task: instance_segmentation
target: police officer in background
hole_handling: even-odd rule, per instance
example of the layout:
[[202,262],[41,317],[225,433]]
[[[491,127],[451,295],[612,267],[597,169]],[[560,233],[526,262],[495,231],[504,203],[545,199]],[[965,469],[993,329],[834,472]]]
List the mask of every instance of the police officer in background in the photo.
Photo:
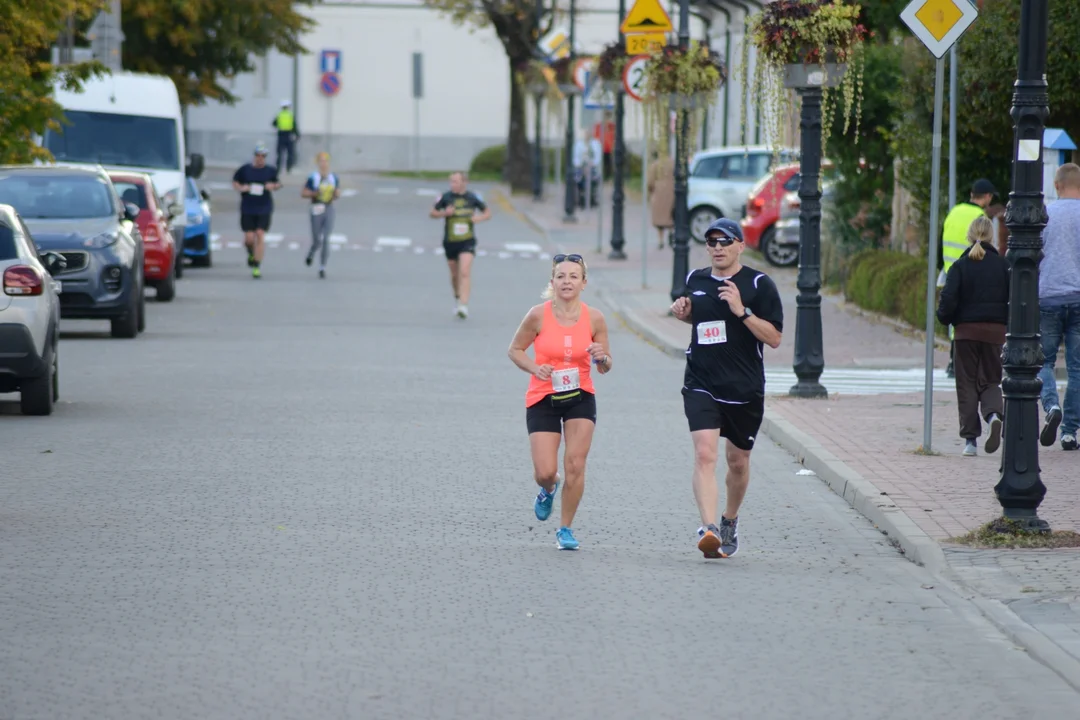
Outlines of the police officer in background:
[[[296,161],[295,145],[300,137],[295,117],[289,100],[282,100],[281,109],[275,118],[272,124],[278,130],[276,165],[278,169],[291,173]],[[283,164],[284,159],[287,164]]]
[[[943,227],[941,253],[939,257],[939,266],[941,270],[937,285],[943,288],[945,278],[950,268],[970,246],[967,235],[972,222],[978,217],[985,216],[987,207],[990,206],[997,191],[993,184],[987,179],[983,178],[975,181],[971,189],[969,201],[959,203],[952,208],[945,219]],[[946,371],[947,377],[954,377],[953,365],[954,345],[950,342],[950,360]],[[953,337],[953,331],[950,326],[949,332],[951,342]]]

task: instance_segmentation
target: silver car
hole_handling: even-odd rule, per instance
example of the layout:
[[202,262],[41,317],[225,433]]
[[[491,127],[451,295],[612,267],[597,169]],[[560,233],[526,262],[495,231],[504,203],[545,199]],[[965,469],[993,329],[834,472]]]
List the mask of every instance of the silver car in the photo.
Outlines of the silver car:
[[67,262],[57,253],[47,252],[40,256],[30,232],[12,206],[0,203],[0,274],[2,286],[0,297],[0,393],[20,392],[21,412],[28,415],[50,415],[58,396],[58,351],[60,308],[58,294],[63,288],[51,276],[63,270]]

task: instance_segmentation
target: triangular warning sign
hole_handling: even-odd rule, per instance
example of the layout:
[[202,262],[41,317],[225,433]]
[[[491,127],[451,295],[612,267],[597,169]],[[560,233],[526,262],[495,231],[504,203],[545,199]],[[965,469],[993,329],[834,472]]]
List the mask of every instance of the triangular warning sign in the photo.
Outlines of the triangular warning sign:
[[642,33],[661,33],[672,32],[674,28],[668,14],[658,0],[637,0],[621,25],[621,32],[625,34]]

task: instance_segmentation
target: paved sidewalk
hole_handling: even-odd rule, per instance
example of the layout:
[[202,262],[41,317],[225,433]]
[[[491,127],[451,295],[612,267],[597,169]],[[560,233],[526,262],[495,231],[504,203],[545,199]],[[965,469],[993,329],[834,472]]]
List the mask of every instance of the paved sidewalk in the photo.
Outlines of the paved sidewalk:
[[[954,385],[944,377],[948,346],[941,342],[935,356],[932,455],[917,453],[923,438],[924,343],[915,331],[852,308],[838,296],[823,296],[822,315],[827,370],[821,379],[832,394],[828,400],[807,401],[787,398],[795,332],[795,271],[770,268],[753,252],[744,259],[774,277],[784,300],[787,324],[782,345],[777,351],[766,350],[767,410],[764,431],[891,537],[914,562],[924,564],[974,597],[984,614],[1045,663],[1080,688],[1080,550],[1001,551],[973,550],[947,542],[1001,514],[992,490],[998,480],[1000,455],[962,458]],[[667,314],[672,262],[671,249],[657,250],[655,234],[649,234],[649,251],[645,256],[648,286],[641,283],[641,220],[636,213],[627,217],[628,261],[611,261],[588,246],[591,277],[605,303],[619,318],[654,346],[676,358],[682,358],[689,336],[687,327]],[[1042,478],[1049,490],[1039,512],[1055,529],[1080,531],[1080,453],[1066,453],[1057,446],[1039,449]],[[562,211],[551,203],[534,203],[530,200],[516,205],[541,230],[566,248],[582,251],[581,245],[596,234],[595,210],[570,230],[561,223]],[[708,264],[703,246],[691,247],[691,268]]]

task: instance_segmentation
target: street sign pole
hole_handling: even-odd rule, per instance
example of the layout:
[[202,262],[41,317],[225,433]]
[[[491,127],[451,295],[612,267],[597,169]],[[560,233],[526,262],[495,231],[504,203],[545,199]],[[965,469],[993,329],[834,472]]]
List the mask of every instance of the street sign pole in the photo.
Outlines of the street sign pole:
[[419,51],[412,54],[412,68],[414,111],[414,172],[419,174],[420,170],[420,103],[423,93],[422,68],[422,55]]
[[642,201],[642,288],[647,290],[647,264],[649,225],[649,210],[647,181],[650,149],[650,137],[648,123],[648,117],[646,115],[642,157],[642,181],[641,185]]
[[924,403],[924,418],[923,451],[930,452],[932,442],[932,413],[935,336],[935,307],[936,271],[938,250],[938,227],[940,183],[942,117],[943,110],[944,58],[936,58],[931,188],[930,209],[930,232],[927,257],[928,268],[927,279],[926,344]]
[[949,177],[948,208],[952,208],[956,205],[957,171],[957,130],[956,126],[957,118],[957,105],[958,101],[957,90],[958,77],[957,58],[957,49],[955,44],[950,48],[949,67],[950,98],[949,121]]
[[[939,237],[939,212],[943,101],[944,91],[944,57],[953,51],[952,67],[955,74],[955,43],[978,16],[978,9],[968,0],[912,0],[900,14],[900,19],[936,58],[933,130],[929,240],[927,252],[926,338],[923,451],[928,452],[932,449],[932,412],[935,335],[936,273]],[[950,112],[950,179],[955,182],[955,164],[953,159],[956,98],[953,94]]]

